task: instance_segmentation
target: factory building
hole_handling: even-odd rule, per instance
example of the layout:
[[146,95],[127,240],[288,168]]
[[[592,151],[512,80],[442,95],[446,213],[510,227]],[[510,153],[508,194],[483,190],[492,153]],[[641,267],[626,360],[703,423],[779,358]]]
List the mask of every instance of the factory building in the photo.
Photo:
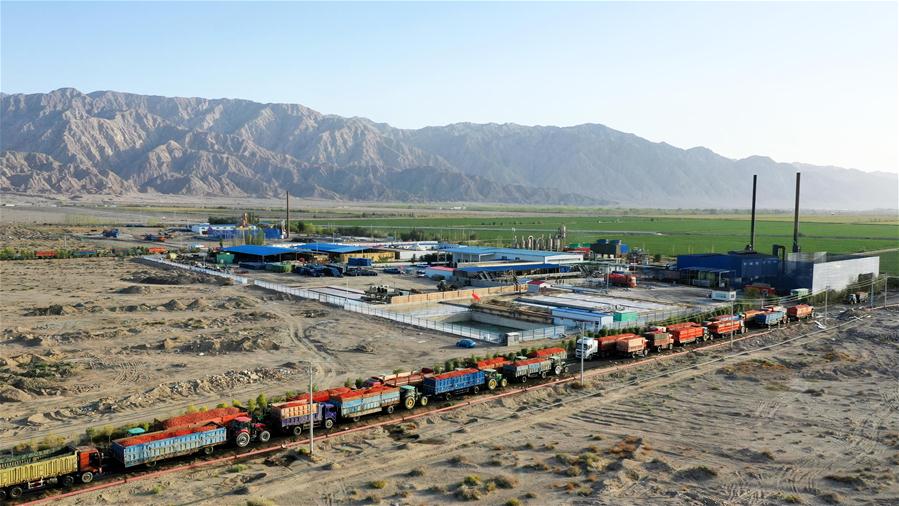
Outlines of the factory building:
[[233,255],[235,259],[239,262],[245,261],[250,262],[278,262],[288,260],[296,260],[298,256],[297,252],[293,249],[270,246],[248,245],[235,246],[222,248],[222,251]]
[[683,255],[677,256],[677,269],[684,273],[690,284],[703,287],[724,289],[729,288],[741,288],[745,285],[755,283],[762,283],[773,284],[777,281],[779,273],[779,260],[775,256],[751,252],[730,252],[725,254],[713,253]]
[[468,263],[497,262],[527,262],[545,264],[569,264],[583,261],[583,253],[574,252],[546,251],[508,248],[474,247],[460,247],[447,248],[443,251],[452,255],[452,262],[456,265]]
[[865,279],[870,279],[879,275],[880,265],[880,258],[876,256],[850,255],[836,255],[823,252],[813,253],[791,253],[787,255],[784,267],[784,275],[779,285],[788,288],[806,288],[814,293],[826,289],[838,291],[846,289],[849,285]]

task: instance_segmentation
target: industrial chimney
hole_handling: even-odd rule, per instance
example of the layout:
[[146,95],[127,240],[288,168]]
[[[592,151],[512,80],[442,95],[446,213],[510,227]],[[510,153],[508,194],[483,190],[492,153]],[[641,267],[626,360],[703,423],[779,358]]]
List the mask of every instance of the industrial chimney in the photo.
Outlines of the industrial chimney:
[[752,196],[751,221],[750,240],[746,248],[747,252],[754,252],[755,233],[756,219],[756,206],[757,184],[757,175],[753,175]]
[[799,238],[799,210],[800,188],[800,181],[801,173],[797,171],[796,176],[795,196],[794,219],[794,225],[793,238],[792,253],[800,253],[800,248],[798,240]]

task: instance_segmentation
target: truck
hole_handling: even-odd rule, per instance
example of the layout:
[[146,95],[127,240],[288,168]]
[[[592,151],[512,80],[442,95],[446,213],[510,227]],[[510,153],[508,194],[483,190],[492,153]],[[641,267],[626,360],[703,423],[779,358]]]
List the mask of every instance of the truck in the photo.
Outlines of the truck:
[[739,319],[720,319],[715,321],[707,322],[705,326],[708,332],[711,337],[721,337],[732,336],[738,333],[742,334],[746,331],[743,319],[737,318]]
[[400,388],[382,385],[352,390],[330,396],[330,402],[336,406],[340,418],[347,419],[357,422],[364,416],[384,412],[391,414],[400,402]]
[[456,395],[467,393],[479,393],[481,389],[494,390],[502,385],[503,377],[493,369],[482,370],[474,368],[463,368],[430,376],[424,379],[422,385],[422,392],[425,397],[442,397],[448,400]]
[[815,309],[813,306],[806,304],[798,304],[787,309],[787,314],[790,319],[798,321],[804,319],[813,318],[815,315]]
[[241,448],[248,446],[253,441],[268,442],[272,436],[264,424],[255,421],[243,411],[239,416],[232,418],[226,423],[207,422],[186,426],[177,427],[136,435],[114,440],[110,447],[112,457],[126,468],[142,465],[155,466],[158,461],[195,453],[202,452],[208,455],[213,453],[216,447],[229,443]]
[[655,352],[660,352],[664,349],[672,349],[674,341],[670,333],[662,330],[652,330],[645,333],[644,336],[646,338],[648,347],[657,351]]
[[502,367],[502,375],[509,381],[517,381],[524,384],[529,378],[534,378],[539,377],[544,378],[551,373],[556,375],[560,375],[566,371],[566,367],[563,361],[553,357],[543,358],[538,357],[534,358],[518,357],[518,359]]
[[635,275],[629,273],[623,272],[613,272],[608,274],[607,279],[609,284],[618,286],[622,286],[632,288],[637,288],[637,279]]
[[326,391],[313,393],[311,405],[308,398],[308,393],[303,396],[299,396],[293,400],[271,404],[268,409],[268,414],[270,426],[285,433],[292,433],[298,437],[311,424],[315,427],[323,427],[327,430],[331,429],[337,421],[338,408],[329,401],[331,394]]
[[434,371],[428,368],[424,368],[418,371],[414,371],[385,375],[375,376],[371,377],[362,384],[366,387],[381,386],[389,386],[399,388],[401,403],[406,409],[413,409],[417,403],[423,406],[427,405],[429,401],[428,397],[424,395],[422,385],[425,379],[434,375]]
[[112,229],[107,229],[103,230],[102,235],[105,238],[118,238],[120,234],[120,232],[118,228],[110,228]]
[[77,482],[90,483],[95,477],[103,472],[101,454],[97,448],[90,446],[79,446],[77,447],[62,447],[16,455],[0,457],[0,501],[19,498],[27,491],[36,490],[58,485],[69,487]]
[[758,326],[771,328],[773,326],[777,326],[786,322],[786,312],[777,310],[779,311],[767,311],[763,313],[755,315],[753,319],[753,323]]
[[679,345],[684,345],[694,342],[698,339],[704,341],[708,339],[708,329],[699,324],[694,322],[686,322],[667,326],[666,331],[670,333],[675,343]]
[[575,357],[580,360],[582,354],[585,360],[590,360],[596,357],[606,357],[614,354],[617,349],[616,343],[618,339],[630,337],[639,337],[634,334],[620,334],[595,338],[585,337],[578,339],[576,344]]
[[621,338],[616,341],[616,350],[619,355],[631,356],[632,358],[636,358],[640,356],[646,356],[648,352],[647,341],[644,337],[633,335],[632,336]]

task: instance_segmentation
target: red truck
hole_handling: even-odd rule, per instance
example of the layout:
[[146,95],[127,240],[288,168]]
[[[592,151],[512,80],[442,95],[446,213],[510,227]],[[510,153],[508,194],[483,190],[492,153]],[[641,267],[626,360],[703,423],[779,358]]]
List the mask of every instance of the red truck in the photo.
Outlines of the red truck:
[[637,288],[637,280],[635,275],[627,273],[613,272],[608,275],[608,280],[609,284],[620,286],[623,286],[631,288]]
[[813,306],[806,304],[798,304],[787,309],[787,313],[789,318],[797,321],[802,319],[813,318],[815,315],[815,309]]
[[696,341],[697,339],[706,340],[708,339],[708,333],[707,329],[698,323],[690,322],[674,324],[667,327],[666,331],[670,333],[676,344],[681,345],[687,344]]

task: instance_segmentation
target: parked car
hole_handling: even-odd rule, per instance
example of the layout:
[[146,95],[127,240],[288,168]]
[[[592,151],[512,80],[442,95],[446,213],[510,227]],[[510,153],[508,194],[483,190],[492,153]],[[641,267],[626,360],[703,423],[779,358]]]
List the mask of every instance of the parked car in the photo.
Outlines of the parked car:
[[388,268],[384,268],[383,272],[386,274],[402,274],[402,272],[399,268],[395,267],[386,267]]
[[456,344],[457,347],[466,348],[475,348],[476,346],[476,342],[470,339],[460,339]]

